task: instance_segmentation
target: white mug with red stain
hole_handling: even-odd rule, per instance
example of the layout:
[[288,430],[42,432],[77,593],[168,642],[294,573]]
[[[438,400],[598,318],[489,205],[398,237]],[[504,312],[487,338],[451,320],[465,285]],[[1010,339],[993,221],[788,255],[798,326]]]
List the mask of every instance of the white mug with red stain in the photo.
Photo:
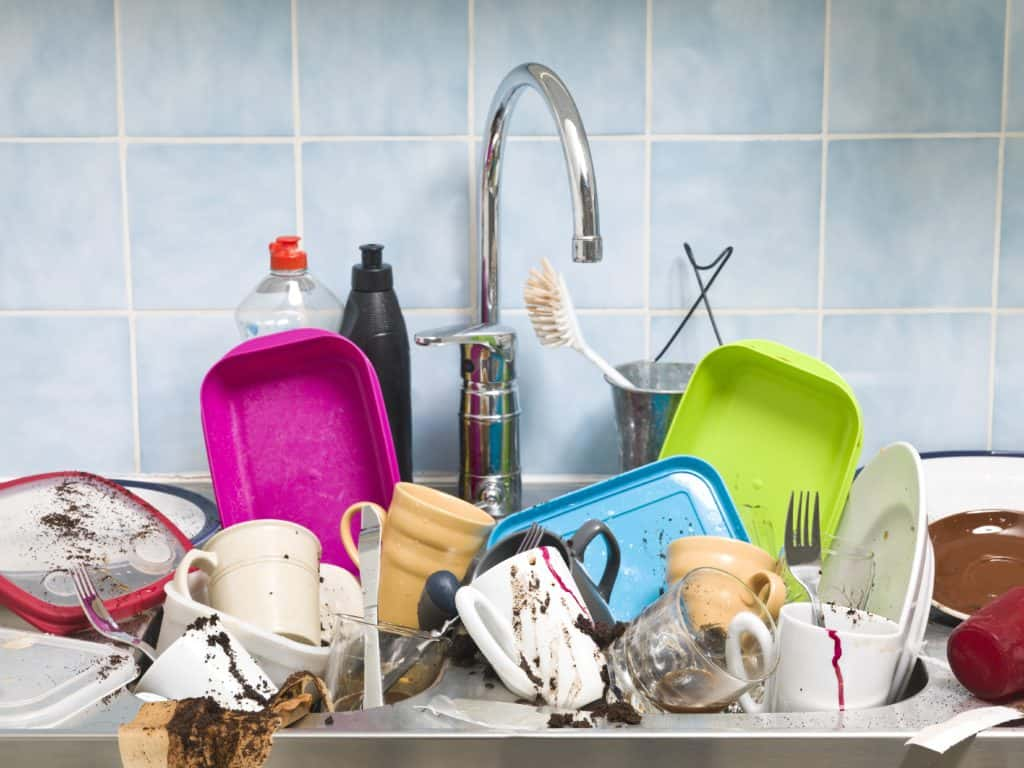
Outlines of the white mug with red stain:
[[492,567],[456,593],[456,607],[468,632],[503,682],[514,693],[531,701],[540,695],[551,706],[575,709],[601,698],[604,687],[601,673],[605,665],[604,655],[590,635],[578,626],[580,617],[593,620],[562,556],[554,547],[544,546],[518,554]]
[[780,712],[839,711],[861,709],[889,704],[888,695],[903,645],[903,638],[896,623],[886,618],[861,610],[828,604],[824,606],[825,628],[813,624],[810,603],[793,603],[783,606],[780,614],[778,644],[780,659],[774,675],[768,682],[763,700],[757,703],[747,694],[738,700],[747,713]]

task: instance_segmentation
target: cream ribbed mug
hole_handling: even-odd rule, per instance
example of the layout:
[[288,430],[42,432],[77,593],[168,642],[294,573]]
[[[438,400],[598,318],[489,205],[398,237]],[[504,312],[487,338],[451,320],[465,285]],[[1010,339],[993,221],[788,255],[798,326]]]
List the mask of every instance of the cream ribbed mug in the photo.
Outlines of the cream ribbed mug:
[[483,510],[463,500],[429,487],[405,482],[396,484],[388,512],[374,503],[362,502],[351,505],[341,517],[340,532],[345,550],[354,563],[359,564],[358,548],[350,533],[350,517],[365,506],[371,507],[380,519],[382,528],[380,578],[378,594],[378,621],[418,629],[418,604],[427,578],[436,571],[450,570],[461,582],[470,563],[484,544],[495,524],[494,519]]

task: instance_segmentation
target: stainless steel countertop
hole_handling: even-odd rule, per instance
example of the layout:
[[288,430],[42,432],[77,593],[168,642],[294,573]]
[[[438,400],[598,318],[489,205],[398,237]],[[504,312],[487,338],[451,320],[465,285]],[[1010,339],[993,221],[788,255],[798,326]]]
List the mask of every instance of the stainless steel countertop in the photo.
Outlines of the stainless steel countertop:
[[[455,699],[479,699],[512,702],[515,698],[499,684],[488,689],[479,671],[450,667],[435,687],[398,705],[362,712],[335,714],[329,726],[324,715],[314,715],[276,736],[269,765],[343,766],[516,766],[561,761],[593,768],[639,764],[677,767],[681,761],[703,767],[756,765],[798,767],[822,763],[843,766],[1009,766],[1024,762],[1024,727],[994,728],[940,756],[922,749],[903,746],[921,728],[985,704],[969,695],[952,677],[944,660],[949,628],[932,622],[908,699],[886,707],[841,713],[772,714],[649,715],[637,726],[598,725],[595,729],[516,731],[489,728],[435,715],[417,708],[440,694]],[[29,766],[118,765],[117,725],[132,718],[141,702],[125,692],[106,705],[85,714],[58,730],[0,731],[0,767]],[[527,505],[560,494],[572,485],[529,485],[523,490]]]

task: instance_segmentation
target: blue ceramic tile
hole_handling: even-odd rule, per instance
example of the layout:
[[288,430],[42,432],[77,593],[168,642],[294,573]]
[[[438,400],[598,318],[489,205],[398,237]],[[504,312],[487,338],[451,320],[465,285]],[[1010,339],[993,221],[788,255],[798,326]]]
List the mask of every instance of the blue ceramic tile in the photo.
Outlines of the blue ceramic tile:
[[997,332],[994,405],[993,410],[992,448],[999,450],[1024,450],[1024,357],[1020,354],[1024,346],[1024,316],[1014,315],[998,317]]
[[[724,344],[749,339],[764,339],[779,342],[812,356],[817,356],[817,315],[811,314],[722,315],[716,313],[715,318]],[[691,318],[662,359],[666,361],[691,362],[695,363],[717,346],[717,341],[707,315],[698,311]],[[682,320],[682,316],[653,316],[651,320],[651,354],[656,356],[664,347]]]
[[349,290],[351,265],[359,258],[358,245],[371,241],[385,244],[384,259],[395,267],[395,289],[404,308],[468,308],[469,228],[467,149],[463,142],[391,142],[307,143],[304,147],[304,222],[307,248],[317,263],[316,269],[343,298]]
[[[618,450],[611,391],[599,369],[578,353],[569,349],[546,349],[541,347],[525,314],[502,315],[502,322],[516,328],[519,334],[519,362],[518,369],[521,403],[521,453],[523,472],[535,474],[614,474],[618,472]],[[589,343],[613,365],[644,358],[644,318],[639,316],[589,315],[581,318],[582,329]]]
[[1007,129],[1016,131],[1024,129],[1024,3],[1019,0],[1011,0],[1010,25],[1010,54],[1008,80]]
[[467,4],[465,0],[303,0],[298,5],[302,127],[304,135],[380,135],[461,134],[466,132],[467,89]]
[[430,312],[418,312],[405,317],[410,336],[413,425],[413,463],[415,476],[443,473],[453,475],[457,473],[459,465],[458,449],[459,441],[459,398],[461,379],[458,347],[451,345],[436,347],[422,347],[413,343],[412,337],[415,333],[445,326],[470,323],[470,313]]
[[864,420],[864,458],[872,457],[883,445],[900,440],[911,442],[919,451],[984,448],[986,443],[989,342],[990,321],[988,314],[935,314],[927,315],[853,315],[825,316],[822,357],[849,382],[862,408]]
[[1000,129],[1005,0],[841,0],[834,0],[832,7],[830,50],[830,130],[843,132],[966,131]]
[[122,3],[121,37],[126,129],[129,135],[160,136],[279,135],[293,133],[291,57],[291,21],[289,0],[132,0]]
[[999,306],[1024,307],[1024,139],[1007,139],[1006,146],[1003,198],[1002,225],[999,278]]
[[115,94],[116,87],[113,4],[110,0],[79,0],[69,3],[58,0],[0,0],[0,136],[83,136],[112,135],[117,133]]
[[652,307],[687,309],[700,293],[682,245],[689,241],[699,263],[708,263],[730,244],[735,252],[710,292],[713,307],[765,308],[772,307],[804,308],[817,306],[817,281],[821,147],[817,141],[760,141],[752,142],[657,142],[652,146],[651,256],[650,297]]
[[825,306],[833,307],[988,306],[991,300],[991,276],[997,157],[996,140],[896,140],[880,141],[837,141],[830,144],[826,228]]
[[502,306],[523,307],[522,290],[530,268],[539,266],[542,258],[547,257],[556,269],[564,275],[575,304],[580,307],[642,307],[644,300],[643,269],[644,227],[644,148],[640,142],[593,142],[592,153],[596,174],[604,258],[600,264],[576,264],[572,262],[573,217],[563,155],[559,143],[547,141],[510,141],[506,147],[505,164],[502,170],[500,284]]
[[126,301],[122,239],[121,198],[117,147],[112,144],[0,144],[0,204],[0,229],[4,233],[0,251],[0,263],[5,264],[4,276],[0,283],[0,309],[89,309],[125,307]]
[[825,0],[778,0],[768,3],[758,0],[655,0],[653,7],[653,67],[652,130],[658,133],[765,133],[816,132],[821,131],[824,55]]
[[[523,62],[538,62],[549,66],[567,83],[589,134],[638,133],[644,128],[645,38],[645,3],[641,0],[519,0],[513,4],[504,0],[477,0],[475,7],[475,123],[477,134],[482,132],[490,102],[501,80],[512,68]],[[511,122],[512,131],[527,133],[554,134],[554,124],[541,99],[532,90],[524,94]]]
[[211,316],[167,315],[142,315],[136,320],[141,452],[142,471],[158,473],[192,472],[205,473],[209,471],[204,444],[200,413],[200,384],[210,367],[240,341],[232,317],[226,314]]
[[133,472],[132,411],[129,331],[127,318],[99,317],[6,317],[0,318],[0,357],[4,362],[4,395],[0,400],[0,420],[3,424],[5,439],[0,442],[0,476],[18,476],[56,470],[81,470],[102,473]]
[[[144,308],[234,308],[269,270],[268,243],[279,235],[295,232],[294,158],[290,145],[146,145],[128,147],[128,190],[135,307]],[[316,272],[318,259],[311,253],[311,268]]]

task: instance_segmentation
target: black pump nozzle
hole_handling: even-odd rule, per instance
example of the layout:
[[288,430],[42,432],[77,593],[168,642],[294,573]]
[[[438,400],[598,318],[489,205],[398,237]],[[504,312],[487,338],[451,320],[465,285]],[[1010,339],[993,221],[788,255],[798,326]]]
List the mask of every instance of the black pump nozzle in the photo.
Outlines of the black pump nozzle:
[[376,269],[382,268],[383,260],[382,252],[384,247],[379,244],[365,244],[359,246],[361,252],[363,268]]
[[391,290],[393,286],[393,278],[391,266],[383,262],[383,245],[373,243],[360,245],[361,257],[361,264],[354,264],[352,270],[352,285],[354,290],[366,292],[377,292]]

